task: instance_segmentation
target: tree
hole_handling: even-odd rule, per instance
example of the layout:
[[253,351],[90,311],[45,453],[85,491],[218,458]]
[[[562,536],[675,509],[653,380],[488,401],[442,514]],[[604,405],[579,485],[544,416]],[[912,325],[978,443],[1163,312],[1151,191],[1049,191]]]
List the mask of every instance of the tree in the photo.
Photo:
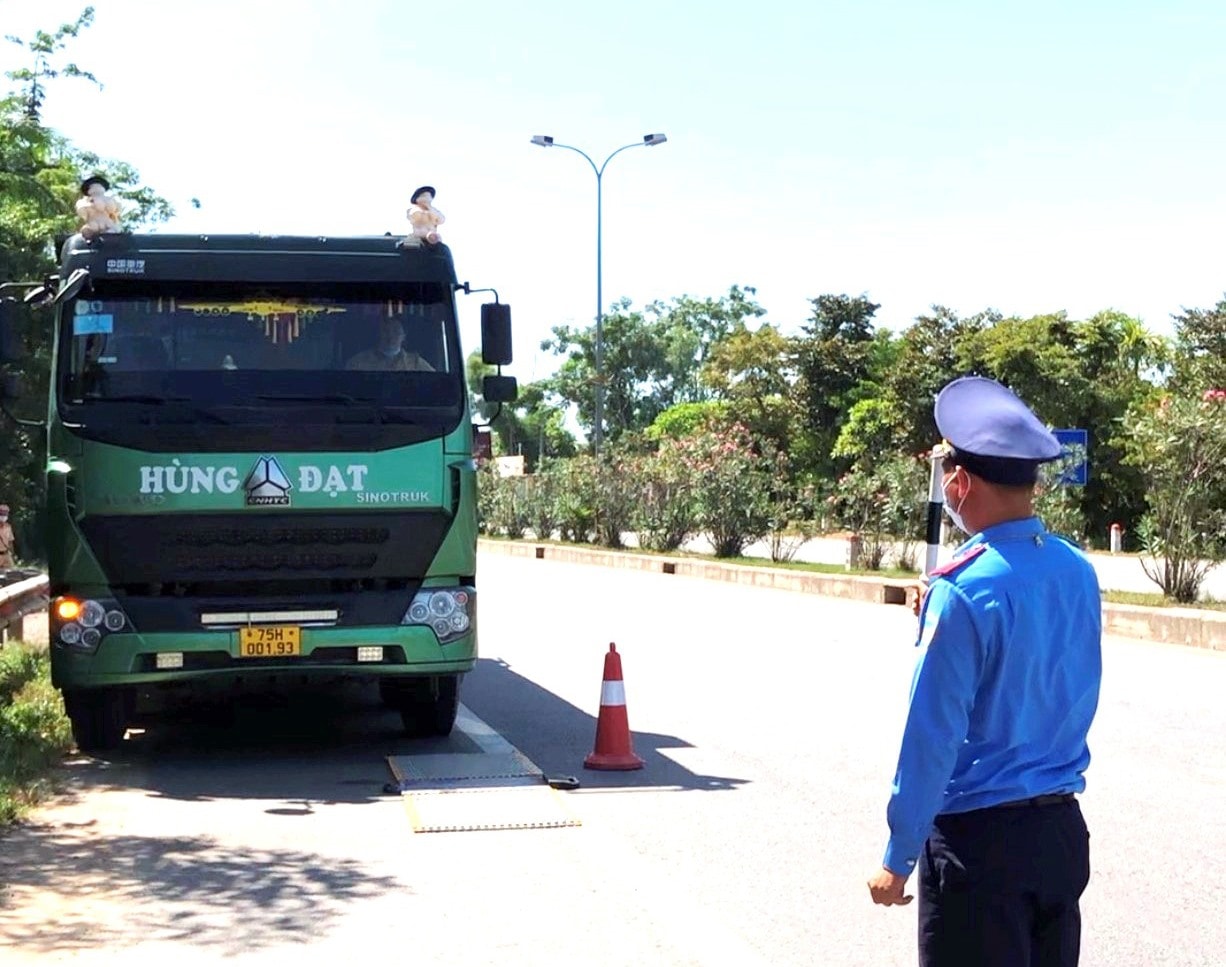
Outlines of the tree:
[[933,403],[940,389],[953,378],[966,374],[966,363],[962,360],[964,344],[984,328],[999,320],[1000,316],[989,309],[964,319],[945,306],[933,305],[929,314],[921,315],[899,335],[897,354],[893,365],[884,376],[885,394],[898,418],[899,447],[906,453],[920,453],[928,450],[940,439],[933,417]]
[[[652,322],[643,312],[631,310],[629,300],[621,300],[603,319],[604,436],[611,443],[627,430],[644,429],[667,407],[660,378],[666,369],[664,347]],[[556,373],[545,381],[549,391],[562,401],[575,407],[579,423],[589,434],[594,423],[596,375],[594,327],[576,328],[559,325],[552,330],[552,338],[542,341],[541,349],[566,357]]]
[[[660,413],[679,403],[702,401],[712,395],[699,378],[712,345],[746,319],[762,314],[763,310],[747,296],[754,290],[733,286],[728,295],[716,300],[697,300],[684,295],[668,305],[655,301],[641,310],[632,310],[630,300],[616,302],[602,324],[605,438],[614,443],[623,433],[646,430]],[[552,337],[542,342],[542,349],[567,358],[547,384],[548,390],[566,404],[575,406],[580,425],[589,430],[593,427],[596,379],[595,362],[595,327],[554,327]]]
[[8,72],[6,76],[22,85],[20,96],[23,116],[30,122],[37,124],[41,122],[41,109],[45,94],[45,81],[61,76],[82,78],[91,81],[101,89],[101,85],[91,73],[82,70],[71,62],[58,69],[53,62],[55,55],[66,47],[68,39],[77,37],[80,31],[93,23],[94,7],[86,7],[75,22],[62,24],[54,33],[36,31],[33,40],[27,41],[12,35],[5,35],[8,41],[27,48],[33,56],[33,66]]
[[703,382],[748,429],[755,440],[768,441],[777,449],[787,451],[800,463],[808,463],[803,419],[794,390],[797,380],[797,340],[782,335],[776,327],[768,323],[754,330],[740,323],[712,346],[702,372]]
[[1226,557],[1226,300],[1212,308],[1187,310],[1175,318],[1175,339],[1169,355],[1171,374],[1166,393],[1153,393],[1135,402],[1126,414],[1122,436],[1126,463],[1140,471],[1149,506],[1136,529],[1152,562],[1142,561],[1148,575],[1162,588],[1164,594],[1181,602],[1195,601],[1206,569]]
[[484,376],[495,373],[497,367],[484,363],[480,351],[472,351],[465,362],[472,412],[479,420],[489,423],[496,436],[496,453],[512,455],[523,455],[529,468],[535,470],[547,457],[570,457],[578,451],[575,438],[565,425],[565,411],[549,402],[546,382],[538,382],[521,387],[516,402],[500,406],[487,403],[478,390]]
[[1002,319],[962,341],[958,353],[967,370],[997,379],[1015,391],[1045,422],[1056,428],[1087,428],[1090,432],[1090,474],[1088,484],[1078,492],[1078,505],[1085,518],[1087,533],[1104,540],[1111,522],[1138,520],[1146,506],[1145,489],[1137,469],[1123,463],[1124,443],[1120,435],[1121,422],[1130,405],[1153,390],[1145,375],[1161,370],[1166,343],[1158,337],[1146,338],[1140,322],[1110,309],[1083,321],[1070,320],[1063,311],[1024,319]]
[[966,370],[996,379],[1014,391],[1044,420],[1057,427],[1080,426],[1073,420],[1085,407],[1089,386],[1076,353],[1075,325],[1063,311],[1024,319],[1015,317],[1000,320],[969,337],[959,346]]
[[1161,379],[1167,370],[1171,352],[1169,340],[1146,329],[1140,320],[1114,310],[1104,310],[1075,326],[1073,334],[1076,358],[1088,388],[1079,413],[1072,415],[1073,425],[1091,430],[1090,476],[1086,488],[1064,487],[1074,493],[1065,495],[1065,503],[1073,503],[1073,496],[1084,521],[1086,536],[1105,542],[1112,522],[1138,521],[1147,509],[1147,491],[1140,469],[1125,462],[1127,444],[1123,421],[1131,406],[1151,395],[1155,380]]
[[[574,456],[579,451],[575,435],[565,426],[566,414],[563,409],[550,403],[545,384],[539,381],[524,387],[512,409],[520,427],[519,443],[530,467],[536,469],[544,460]],[[507,452],[520,452],[509,447]]]
[[853,405],[846,421],[832,450],[832,455],[837,458],[846,458],[865,467],[870,467],[875,464],[903,452],[904,436],[898,406],[891,398],[874,398],[859,401]]
[[699,300],[688,296],[677,298],[667,307],[656,303],[661,323],[674,403],[702,401],[711,397],[712,388],[705,378],[708,363],[715,348],[735,333],[747,331],[746,320],[762,317],[766,312],[752,297],[757,291],[753,288],[733,285],[725,297]]
[[[41,109],[47,93],[46,82],[61,77],[76,77],[98,83],[94,76],[71,63],[59,65],[59,53],[93,20],[93,8],[87,8],[77,20],[50,33],[38,30],[29,42],[10,36],[9,40],[30,50],[32,65],[6,73],[17,89],[0,99],[0,281],[42,281],[55,272],[54,239],[76,231],[74,204],[83,174],[104,173],[112,183],[114,193],[126,201],[124,227],[133,228],[170,217],[173,212],[167,201],[139,183],[139,175],[130,165],[101,158],[74,145],[41,123]],[[42,434],[7,422],[0,423],[0,493],[11,507],[19,545],[25,557],[37,558],[41,553],[41,515],[45,440]],[[51,331],[44,313],[26,315],[26,325],[20,335],[26,349],[26,361],[16,369],[24,376],[31,400],[45,399],[50,365]]]
[[1175,387],[1192,392],[1226,387],[1226,298],[1212,308],[1186,310],[1175,318],[1176,342],[1173,379]]
[[929,314],[922,315],[895,340],[894,358],[882,375],[876,363],[859,392],[879,382],[883,388],[879,396],[859,400],[850,407],[833,452],[836,458],[872,460],[887,451],[917,454],[926,451],[940,438],[932,416],[933,399],[944,385],[960,375],[979,374],[995,378],[1009,386],[1054,427],[1079,427],[1091,430],[1091,473],[1087,487],[1048,487],[1044,509],[1057,512],[1062,526],[1076,524],[1078,531],[1104,538],[1111,521],[1139,519],[1146,507],[1143,483],[1137,468],[1124,464],[1120,423],[1129,406],[1152,389],[1150,379],[1163,372],[1170,350],[1164,338],[1150,334],[1138,320],[1108,309],[1084,321],[1069,320],[1064,312],[1009,320],[990,310],[964,319],[944,307],[934,306]]
[[55,254],[51,244],[56,237],[75,231],[74,203],[83,174],[104,173],[112,184],[114,193],[124,202],[124,226],[130,228],[165,220],[174,214],[167,201],[140,183],[139,173],[129,164],[104,158],[80,148],[41,123],[41,109],[47,93],[46,82],[62,77],[84,79],[103,88],[95,76],[70,62],[60,66],[60,53],[93,22],[94,7],[87,7],[75,22],[62,24],[55,32],[36,31],[31,41],[9,35],[5,39],[29,50],[32,64],[5,73],[17,87],[0,100],[0,280],[37,279],[53,271]]
[[812,313],[798,346],[799,398],[812,448],[814,467],[818,474],[827,478],[835,476],[835,461],[831,453],[847,414],[858,399],[874,394],[863,391],[872,374],[874,331],[872,318],[879,307],[863,295],[856,297],[828,294],[811,299]]
[[1142,561],[1148,576],[1161,586],[1164,594],[1182,603],[1195,602],[1203,576],[1211,565],[1226,557],[1226,393],[1209,390],[1199,397],[1154,396],[1130,410],[1127,420],[1127,461],[1141,471],[1150,497],[1150,507],[1137,528],[1151,561]]
[[660,414],[643,435],[649,440],[659,442],[667,439],[679,440],[702,431],[707,426],[713,424],[724,424],[732,421],[732,409],[726,401],[708,401],[700,403],[684,403],[671,407]]

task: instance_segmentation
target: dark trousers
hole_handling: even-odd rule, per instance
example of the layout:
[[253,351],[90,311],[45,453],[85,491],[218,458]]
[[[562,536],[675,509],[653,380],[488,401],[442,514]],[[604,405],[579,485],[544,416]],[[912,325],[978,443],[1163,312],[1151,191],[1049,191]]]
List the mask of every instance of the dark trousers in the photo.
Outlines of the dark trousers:
[[1079,900],[1089,880],[1089,833],[1076,800],[1048,804],[997,807],[937,817],[919,864],[918,921],[920,967],[1076,967],[1079,959],[1081,926]]

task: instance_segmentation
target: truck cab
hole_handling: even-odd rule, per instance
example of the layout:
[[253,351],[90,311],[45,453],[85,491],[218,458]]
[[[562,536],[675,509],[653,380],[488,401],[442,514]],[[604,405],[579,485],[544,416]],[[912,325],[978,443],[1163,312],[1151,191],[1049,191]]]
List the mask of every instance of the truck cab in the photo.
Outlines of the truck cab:
[[[48,560],[52,672],[83,750],[109,749],[122,739],[139,695],[197,683],[225,688],[267,675],[289,680],[369,678],[415,736],[446,734],[454,723],[461,679],[477,659],[476,509],[472,419],[456,315],[457,282],[451,252],[443,243],[409,247],[393,236],[343,238],[116,234],[65,240],[53,305],[53,361],[47,415]],[[496,302],[482,307],[483,359],[497,366],[510,362],[510,309]],[[498,376],[484,388],[493,402],[514,398],[514,379]]]

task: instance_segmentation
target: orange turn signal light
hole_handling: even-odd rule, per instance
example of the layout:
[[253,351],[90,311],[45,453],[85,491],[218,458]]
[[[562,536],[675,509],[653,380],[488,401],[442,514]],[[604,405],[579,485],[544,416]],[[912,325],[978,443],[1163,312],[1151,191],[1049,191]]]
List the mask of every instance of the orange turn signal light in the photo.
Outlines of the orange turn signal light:
[[61,598],[55,604],[55,615],[60,621],[67,622],[76,620],[80,616],[82,609],[82,605],[79,601],[69,598]]

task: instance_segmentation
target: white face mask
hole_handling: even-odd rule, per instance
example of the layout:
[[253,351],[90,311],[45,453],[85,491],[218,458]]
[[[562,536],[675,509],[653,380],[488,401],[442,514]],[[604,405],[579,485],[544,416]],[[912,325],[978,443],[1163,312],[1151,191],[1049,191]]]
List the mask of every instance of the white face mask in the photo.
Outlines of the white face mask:
[[[951,506],[950,499],[948,495],[947,488],[948,484],[942,485],[943,505],[944,510],[952,523],[961,531],[968,536],[972,533],[964,522],[960,512],[965,500],[965,494],[956,509]],[[958,471],[955,471],[954,476],[950,478],[951,483]]]

